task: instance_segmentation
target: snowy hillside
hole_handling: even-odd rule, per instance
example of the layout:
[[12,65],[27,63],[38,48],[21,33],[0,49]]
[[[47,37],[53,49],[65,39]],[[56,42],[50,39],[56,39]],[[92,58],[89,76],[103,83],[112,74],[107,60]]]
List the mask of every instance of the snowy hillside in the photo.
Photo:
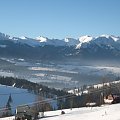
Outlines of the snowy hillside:
[[102,107],[84,108],[76,108],[72,110],[63,110],[67,113],[63,115],[60,115],[60,113],[61,111],[46,112],[45,114],[46,116],[47,117],[42,120],[61,120],[59,119],[64,120],[120,120],[120,116],[119,111],[120,104],[115,104],[117,105],[110,105]]
[[[100,107],[92,107],[94,108],[89,107],[85,108],[87,107],[81,108],[75,108],[71,110],[69,109],[64,110],[65,114],[63,115],[61,115],[61,110],[55,111],[53,111],[45,112],[45,118],[42,118],[42,120],[120,120],[120,116],[119,112],[120,104],[115,104],[113,105],[108,105]],[[13,117],[4,118],[0,118],[0,120],[12,120],[14,119],[14,115]]]

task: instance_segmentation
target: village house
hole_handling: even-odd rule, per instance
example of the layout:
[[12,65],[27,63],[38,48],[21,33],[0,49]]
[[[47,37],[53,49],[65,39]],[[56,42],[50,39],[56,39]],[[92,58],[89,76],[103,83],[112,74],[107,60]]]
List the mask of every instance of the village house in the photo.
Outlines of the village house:
[[104,103],[107,104],[111,104],[120,103],[120,95],[116,94],[110,94],[104,97]]

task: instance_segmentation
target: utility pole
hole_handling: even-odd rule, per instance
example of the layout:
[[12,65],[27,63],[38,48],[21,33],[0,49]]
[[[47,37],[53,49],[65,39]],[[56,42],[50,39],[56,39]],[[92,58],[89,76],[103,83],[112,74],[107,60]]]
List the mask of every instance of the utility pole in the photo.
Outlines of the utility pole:
[[105,76],[102,80],[102,85],[103,83],[101,95],[102,101],[101,99],[101,104],[105,104],[104,103],[105,91],[104,92],[105,86],[105,82],[107,82],[107,78]]
[[104,102],[104,97],[103,92],[101,92],[100,97],[100,104],[101,106]]

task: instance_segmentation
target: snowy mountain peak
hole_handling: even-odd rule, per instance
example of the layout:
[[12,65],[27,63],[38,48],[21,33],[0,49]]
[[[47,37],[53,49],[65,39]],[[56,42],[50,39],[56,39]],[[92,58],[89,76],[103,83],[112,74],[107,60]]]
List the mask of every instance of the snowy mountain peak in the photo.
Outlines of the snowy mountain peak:
[[85,36],[81,36],[79,39],[80,43],[76,46],[76,49],[79,49],[83,43],[88,43],[95,38],[92,37],[87,35]]
[[28,38],[24,36],[22,36],[20,37],[19,38],[24,40]]
[[93,38],[93,37],[86,35],[85,36],[81,36],[79,39],[80,42],[82,43],[91,41]]
[[105,46],[111,46],[113,49],[113,47],[118,48],[120,49],[119,45],[120,43],[120,37],[115,36],[111,35],[106,35],[106,34],[98,36],[99,37],[92,37],[87,35],[79,37],[78,39],[68,37],[64,39],[60,40],[61,39],[50,39],[46,37],[40,36],[36,37],[36,39],[25,37],[27,36],[17,37],[10,37],[10,36],[3,33],[0,33],[0,40],[9,40],[15,43],[19,43],[26,44],[33,47],[40,46],[50,45],[55,46],[70,46],[68,47],[73,46],[77,48],[75,49],[85,48],[89,47],[88,46],[96,44],[97,45],[100,47]]
[[36,37],[36,41],[37,40],[41,42],[47,42],[47,38],[45,37],[40,36]]
[[110,38],[110,35],[104,34],[102,35],[101,35],[98,37],[96,38],[103,37],[104,37],[108,39]]
[[117,37],[112,35],[111,37],[115,42],[119,40],[120,40],[120,37]]
[[119,40],[120,40],[120,37],[119,37],[112,35],[104,35],[106,34],[102,35],[95,38],[102,38],[100,37],[108,39],[112,38],[115,42]]
[[64,39],[65,43],[67,43],[68,46],[77,46],[75,45],[79,44],[79,40],[77,40],[73,38],[66,38]]

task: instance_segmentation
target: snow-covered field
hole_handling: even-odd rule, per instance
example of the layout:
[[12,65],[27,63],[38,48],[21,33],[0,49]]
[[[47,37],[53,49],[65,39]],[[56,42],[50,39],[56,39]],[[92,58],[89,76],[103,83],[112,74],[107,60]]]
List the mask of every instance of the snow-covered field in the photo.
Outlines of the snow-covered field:
[[31,102],[35,102],[36,97],[37,96],[33,94],[28,92],[26,89],[22,89],[6,86],[0,85],[0,106],[1,110],[4,106],[5,107],[6,104],[9,96],[11,93],[12,101],[13,99],[12,106],[15,110],[16,106],[23,104],[30,103]]
[[66,114],[62,115],[61,116],[61,111],[46,112],[45,115],[47,117],[42,120],[120,120],[120,114],[119,112],[120,104],[116,104],[114,105],[108,105],[100,107],[92,107],[94,108],[89,107],[85,108],[87,107],[81,108],[76,108],[72,110],[66,109],[68,110],[64,110]]
[[[77,108],[71,109],[73,110],[68,109],[64,110],[65,112],[65,114],[63,115],[61,115],[61,111],[60,110],[56,111],[45,112],[45,118],[42,118],[42,120],[120,120],[120,113],[119,108],[120,110],[120,104],[115,104],[113,105],[108,105],[100,107],[94,107],[90,108],[92,107]],[[12,120],[15,118],[13,117],[10,117],[6,118],[0,118],[0,120]]]
[[0,118],[0,120],[15,120],[15,116],[12,116],[12,117]]

